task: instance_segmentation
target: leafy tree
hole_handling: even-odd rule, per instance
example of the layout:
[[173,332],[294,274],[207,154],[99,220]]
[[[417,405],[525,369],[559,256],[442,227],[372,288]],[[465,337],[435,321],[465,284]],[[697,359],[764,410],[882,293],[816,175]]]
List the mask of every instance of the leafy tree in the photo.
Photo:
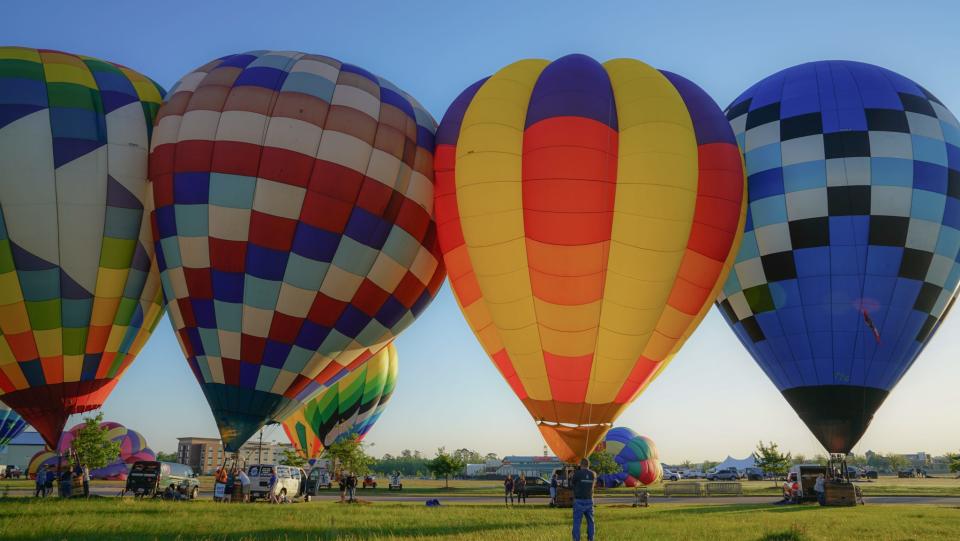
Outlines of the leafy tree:
[[907,459],[902,455],[897,454],[893,453],[888,453],[885,457],[888,465],[892,472],[895,473],[904,468],[908,463]]
[[323,456],[330,459],[334,462],[334,471],[338,474],[347,471],[359,476],[369,473],[371,465],[373,461],[372,457],[366,454],[364,447],[358,436],[355,435],[336,442],[325,449]]
[[710,469],[716,467],[719,463],[719,462],[708,460],[704,460],[701,465],[701,470],[705,473]]
[[818,454],[813,457],[812,462],[822,466],[826,466],[828,464],[829,460],[825,455],[821,454]]
[[178,454],[173,452],[168,453],[164,452],[158,452],[156,455],[156,460],[164,462],[178,462],[179,458]]
[[693,466],[692,460],[686,459],[684,461],[680,463],[684,470],[690,470]]
[[495,453],[490,452],[492,453],[488,453],[484,456],[485,460],[490,460],[499,461],[500,457]]
[[307,464],[307,460],[302,457],[295,449],[289,448],[282,449],[283,458],[279,464],[300,468],[302,468]]
[[847,457],[847,465],[854,466],[860,468],[864,468],[867,464],[867,458],[863,455],[859,455],[852,453]]
[[960,478],[960,453],[956,454],[948,453],[947,457],[949,461],[949,472],[956,473],[958,478]]
[[598,475],[613,474],[621,472],[621,466],[614,460],[614,456],[604,451],[593,452],[589,457],[590,466]]
[[774,477],[774,485],[777,479],[786,475],[791,464],[791,453],[784,454],[779,451],[776,443],[770,442],[765,446],[761,439],[758,443],[756,452],[753,454],[756,466]]
[[102,468],[120,456],[120,444],[107,438],[106,434],[110,429],[99,426],[103,421],[103,413],[99,412],[96,417],[83,417],[83,426],[78,432],[71,445],[72,448],[79,458],[81,463],[92,469]]
[[794,455],[792,461],[793,465],[798,465],[807,463],[807,457],[803,454],[801,453],[797,453],[799,454]]
[[453,456],[461,460],[466,464],[476,464],[483,463],[485,458],[476,451],[463,448],[457,450],[452,453]]
[[427,468],[438,478],[442,476],[445,480],[445,488],[449,488],[449,476],[457,473],[464,469],[465,463],[459,458],[446,452],[444,447],[440,447],[435,458],[427,463]]

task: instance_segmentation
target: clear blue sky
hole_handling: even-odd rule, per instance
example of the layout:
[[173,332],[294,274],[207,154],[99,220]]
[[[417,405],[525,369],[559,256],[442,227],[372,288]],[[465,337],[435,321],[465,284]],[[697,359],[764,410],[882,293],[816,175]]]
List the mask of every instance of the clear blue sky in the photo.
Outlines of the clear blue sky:
[[[698,82],[722,107],[759,78],[800,62],[825,59],[851,59],[882,65],[920,82],[956,112],[960,112],[960,43],[956,28],[960,7],[954,2],[925,2],[915,7],[901,2],[675,2],[449,1],[229,2],[200,0],[147,3],[107,1],[69,2],[21,1],[6,2],[0,22],[0,40],[6,44],[59,49],[103,58],[135,68],[168,88],[182,75],[216,57],[252,49],[288,49],[329,55],[361,66],[391,80],[414,96],[439,120],[448,104],[465,86],[515,60],[531,57],[554,58],[577,51],[597,58],[634,57]],[[447,285],[428,310],[398,341],[401,375],[393,401],[368,437],[375,455],[410,448],[432,453],[440,445],[509,454],[541,453],[543,442],[527,414],[481,350],[461,316]],[[721,459],[728,453],[741,458],[753,450],[758,439],[772,439],[788,449],[810,455],[823,450],[748,355],[714,309],[667,370],[618,421],[655,439],[665,461]],[[957,348],[960,344],[960,315],[952,315],[884,405],[855,451],[941,452],[960,449]],[[104,407],[106,417],[141,431],[155,449],[174,451],[177,435],[215,436],[216,428],[199,388],[179,350],[168,321],[163,322]],[[273,429],[266,438],[285,439],[281,429]]]

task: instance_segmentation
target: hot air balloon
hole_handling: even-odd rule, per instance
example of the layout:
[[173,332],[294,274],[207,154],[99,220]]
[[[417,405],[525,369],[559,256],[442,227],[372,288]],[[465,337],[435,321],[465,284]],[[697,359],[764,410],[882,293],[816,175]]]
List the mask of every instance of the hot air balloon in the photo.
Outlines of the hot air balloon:
[[162,314],[162,297],[144,205],[151,126],[164,91],[155,82],[125,67],[88,57],[47,50],[0,47],[0,326],[0,397],[38,430],[50,447],[56,444],[68,416],[100,407],[146,341]]
[[372,427],[383,411],[395,388],[398,370],[398,358],[393,342],[308,402],[283,422],[283,427],[289,439],[305,458],[317,458],[325,447],[349,437],[356,436],[362,439]]
[[438,130],[436,211],[440,243],[455,295],[466,319],[490,358],[533,417],[550,447],[563,459],[571,462],[588,455],[617,417],[670,360],[709,309],[725,277],[742,228],[744,196],[743,166],[733,135],[716,104],[691,81],[631,59],[617,59],[601,64],[581,54],[554,60],[522,60],[467,88],[448,109]]
[[622,484],[628,487],[635,487],[639,484],[645,486],[658,482],[662,479],[663,471],[655,445],[650,438],[636,434],[633,430],[623,427],[615,427],[606,434],[598,449],[611,455],[621,467],[621,471],[617,473],[601,475],[601,479],[607,487],[617,486]]
[[0,453],[6,448],[7,444],[25,430],[27,423],[15,412],[0,402]]
[[153,213],[155,241],[168,310],[181,347],[210,404],[226,449],[233,452],[267,421],[285,419],[329,382],[365,361],[410,324],[426,308],[445,277],[432,216],[434,121],[418,102],[387,81],[353,65],[322,56],[294,52],[256,51],[219,58],[186,75],[178,82],[159,111],[150,163],[155,209]]
[[[93,479],[126,480],[129,471],[128,466],[138,461],[151,461],[156,460],[156,455],[147,445],[145,438],[139,433],[115,422],[103,422],[99,425],[102,430],[106,430],[105,436],[107,440],[120,444],[120,455],[103,467],[92,470],[90,474]],[[27,470],[28,476],[35,477],[36,473],[41,466],[45,466],[49,469],[56,469],[61,460],[57,453],[50,450],[37,452],[30,460]],[[68,453],[73,442],[79,432],[85,425],[81,423],[76,425],[63,433],[57,448],[62,455]]]
[[749,210],[742,245],[718,303],[726,319],[748,351],[825,448],[833,454],[848,453],[865,432],[875,412],[924,347],[955,299],[960,270],[956,264],[960,239],[960,126],[947,108],[923,87],[887,69],[858,62],[825,61],[804,64],[781,71],[755,84],[732,103],[726,112],[743,150],[748,177]]

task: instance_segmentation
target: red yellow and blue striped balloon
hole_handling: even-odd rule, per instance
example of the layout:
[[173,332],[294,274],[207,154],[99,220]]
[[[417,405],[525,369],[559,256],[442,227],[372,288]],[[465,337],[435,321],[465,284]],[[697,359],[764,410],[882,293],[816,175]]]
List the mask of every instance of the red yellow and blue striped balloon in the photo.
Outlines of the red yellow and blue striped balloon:
[[148,221],[144,212],[150,131],[164,91],[156,83],[129,68],[89,57],[48,50],[0,46],[0,300],[0,397],[38,430],[49,446],[56,445],[68,415],[99,408],[144,344],[162,315],[162,297]]
[[323,56],[287,51],[255,51],[219,58],[182,77],[160,109],[150,161],[157,257],[171,320],[184,353],[209,402],[227,450],[234,451],[268,420],[281,420],[396,337],[428,306],[445,277],[433,217],[433,151],[436,122],[414,99],[387,81],[357,66]]
[[437,178],[436,213],[440,242],[453,290],[467,320],[490,358],[537,422],[547,442],[561,458],[572,462],[589,454],[617,416],[667,364],[708,311],[728,271],[743,227],[745,191],[742,161],[734,136],[719,107],[699,87],[679,76],[627,58],[601,63],[582,55],[569,55],[553,62],[538,59],[518,61],[466,89],[449,108],[438,129],[435,167]]

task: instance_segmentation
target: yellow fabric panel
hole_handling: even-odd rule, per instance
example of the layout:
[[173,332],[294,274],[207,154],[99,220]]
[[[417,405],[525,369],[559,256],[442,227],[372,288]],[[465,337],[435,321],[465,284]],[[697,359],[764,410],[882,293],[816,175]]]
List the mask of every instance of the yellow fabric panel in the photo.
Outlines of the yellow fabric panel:
[[547,327],[558,331],[575,332],[583,331],[597,328],[602,301],[598,300],[592,303],[573,306],[554,304],[535,298],[534,302],[538,320],[542,327]]
[[64,382],[75,382],[80,380],[83,362],[83,355],[65,355],[63,360],[64,364]]
[[41,62],[41,58],[39,52],[35,49],[23,48],[6,46],[8,47],[0,47],[0,59],[23,60],[34,62]]
[[120,325],[114,324],[111,329],[104,350],[106,352],[117,352],[126,333],[128,327]]
[[91,314],[90,325],[101,326],[112,325],[116,313],[121,299],[119,298],[107,298],[95,297]]
[[12,352],[7,341],[4,339],[0,339],[0,366],[8,364],[13,364],[17,362],[15,357]]
[[[610,80],[617,106],[619,137],[617,181],[609,260],[593,371],[586,399],[589,404],[612,403],[628,375],[636,361],[647,346],[663,349],[653,332],[666,304],[687,245],[695,208],[698,177],[697,146],[691,118],[684,102],[674,86],[657,70],[637,60],[617,59],[604,64]],[[645,189],[633,185],[649,185],[671,189]],[[596,377],[598,370],[603,376],[602,381]]]
[[18,274],[14,271],[0,274],[0,305],[8,305],[24,301],[19,283]]
[[545,60],[523,60],[507,66],[488,79],[478,91],[465,112],[457,145],[456,174],[457,203],[464,238],[483,298],[500,338],[530,398],[550,401],[551,395],[546,376],[527,263],[522,207],[522,140],[528,102],[537,79],[549,62]]
[[32,331],[37,348],[39,356],[43,358],[50,357],[54,357],[62,355],[62,328],[54,328],[56,329],[38,330]]
[[101,266],[98,270],[97,281],[95,295],[102,298],[118,298],[122,296],[129,269],[113,269]]
[[44,74],[47,83],[68,83],[80,85],[95,90],[99,89],[89,69],[64,64],[44,62]]

